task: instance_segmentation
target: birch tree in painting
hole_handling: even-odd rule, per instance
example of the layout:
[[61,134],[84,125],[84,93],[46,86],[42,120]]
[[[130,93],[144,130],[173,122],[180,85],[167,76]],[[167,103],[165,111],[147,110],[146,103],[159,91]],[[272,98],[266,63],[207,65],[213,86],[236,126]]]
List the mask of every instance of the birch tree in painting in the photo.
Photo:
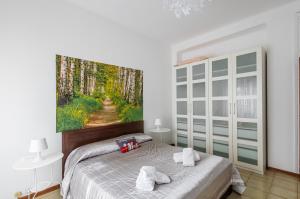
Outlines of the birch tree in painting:
[[77,129],[101,126],[106,125],[124,122],[138,121],[143,119],[143,75],[142,71],[100,63],[83,60],[64,56],[56,55],[56,75],[57,81],[56,90],[57,112],[57,132],[67,131]]

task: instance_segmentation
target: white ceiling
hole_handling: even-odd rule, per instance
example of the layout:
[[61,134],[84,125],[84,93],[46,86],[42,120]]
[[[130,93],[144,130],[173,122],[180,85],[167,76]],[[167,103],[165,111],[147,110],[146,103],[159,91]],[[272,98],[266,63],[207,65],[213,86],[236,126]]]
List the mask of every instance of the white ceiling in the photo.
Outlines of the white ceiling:
[[177,19],[173,13],[163,8],[163,0],[66,0],[96,14],[108,19],[131,30],[153,39],[168,43],[168,44],[178,42],[193,36],[205,33],[221,26],[241,19],[270,9],[294,1],[292,0],[214,0],[203,9],[197,12],[193,12],[190,16],[184,17]]

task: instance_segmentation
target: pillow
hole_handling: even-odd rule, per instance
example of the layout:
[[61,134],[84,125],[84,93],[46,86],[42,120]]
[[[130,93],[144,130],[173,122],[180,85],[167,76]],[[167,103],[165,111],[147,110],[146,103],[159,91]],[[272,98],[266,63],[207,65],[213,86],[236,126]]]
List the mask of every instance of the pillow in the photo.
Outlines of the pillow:
[[149,141],[153,140],[151,139],[153,138],[149,135],[142,133],[137,133],[139,134],[134,134],[132,135],[136,140],[138,143],[143,143]]
[[125,153],[129,151],[137,148],[141,146],[139,144],[134,137],[129,137],[131,138],[126,138],[118,140],[116,140],[117,145],[118,144],[120,152],[123,153]]

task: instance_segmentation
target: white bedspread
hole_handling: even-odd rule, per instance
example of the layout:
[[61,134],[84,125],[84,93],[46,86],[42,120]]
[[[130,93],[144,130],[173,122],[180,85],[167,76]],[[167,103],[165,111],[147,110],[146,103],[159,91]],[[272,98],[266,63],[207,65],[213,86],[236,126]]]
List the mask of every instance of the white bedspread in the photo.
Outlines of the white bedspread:
[[[137,199],[144,198],[142,199],[168,198],[173,199],[180,198],[184,198],[188,195],[191,198],[195,197],[205,190],[206,184],[216,177],[215,169],[229,168],[232,167],[229,161],[217,156],[210,156],[200,152],[201,161],[197,162],[194,167],[183,167],[182,164],[176,164],[173,160],[173,153],[181,151],[182,149],[163,144],[159,144],[151,141],[142,144],[142,147],[124,154],[118,152],[110,152],[116,149],[110,145],[109,142],[95,144],[91,147],[85,147],[85,150],[77,150],[69,156],[66,166],[65,175],[62,185],[62,193],[64,198],[73,199],[115,199],[126,198]],[[135,182],[139,173],[139,170],[143,165],[154,166],[159,170],[170,176],[171,180],[170,184],[157,185],[153,191],[149,192],[144,192],[136,189]],[[107,150],[100,150],[101,147]]]

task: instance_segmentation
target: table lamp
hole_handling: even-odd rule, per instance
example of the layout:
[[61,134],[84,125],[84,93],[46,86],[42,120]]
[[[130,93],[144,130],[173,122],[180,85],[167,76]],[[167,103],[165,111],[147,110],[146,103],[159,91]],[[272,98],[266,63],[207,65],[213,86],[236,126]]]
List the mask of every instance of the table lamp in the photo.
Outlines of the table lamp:
[[41,152],[49,148],[48,147],[48,146],[45,138],[41,138],[43,139],[35,139],[31,140],[29,151],[29,152],[34,153],[36,153],[36,157],[34,158],[33,162],[38,162],[42,160],[43,159],[41,155]]
[[155,125],[157,130],[159,130],[161,125],[161,121],[158,117],[157,119],[155,119],[154,125]]

